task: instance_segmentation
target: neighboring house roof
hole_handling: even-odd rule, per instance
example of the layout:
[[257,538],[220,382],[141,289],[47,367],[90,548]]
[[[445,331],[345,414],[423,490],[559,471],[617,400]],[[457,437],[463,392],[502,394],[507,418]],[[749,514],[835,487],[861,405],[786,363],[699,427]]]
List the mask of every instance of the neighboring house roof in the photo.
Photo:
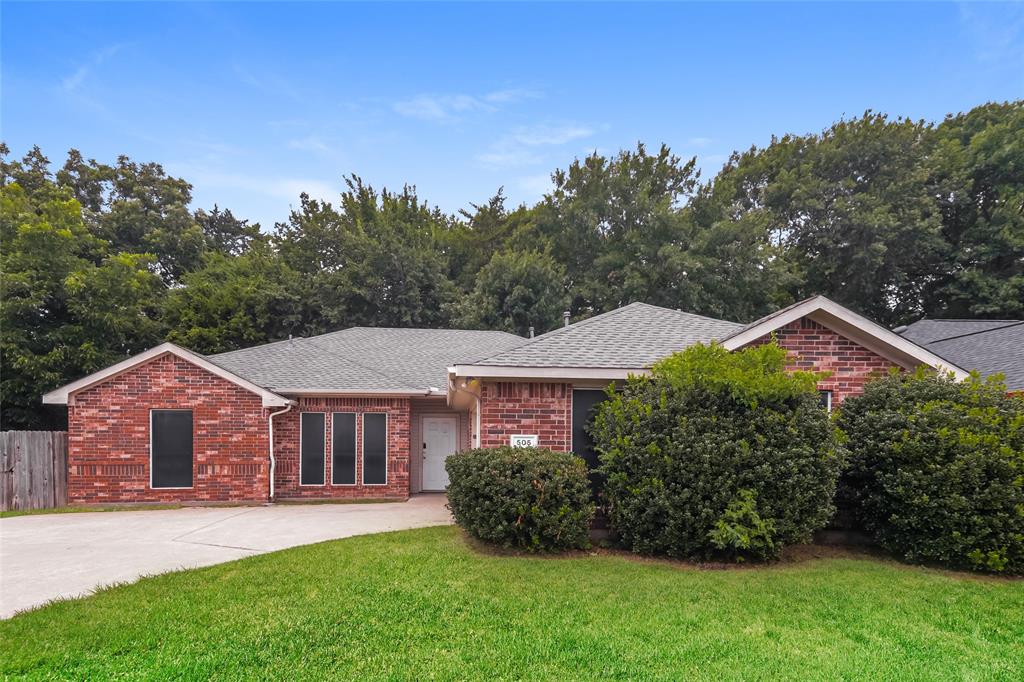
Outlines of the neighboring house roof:
[[42,396],[42,403],[47,404],[67,404],[70,394],[96,384],[150,360],[166,354],[172,354],[260,396],[264,407],[284,406],[291,402],[286,398],[276,394],[222,367],[212,363],[202,356],[171,343],[164,343],[47,393]]
[[999,373],[1004,374],[1008,391],[1024,391],[1024,320],[970,320],[948,319],[923,319],[903,328],[898,328],[897,333],[918,343],[949,361],[970,370],[976,370],[984,376]]
[[723,338],[742,326],[736,323],[637,302],[549,332],[511,349],[474,361],[465,357],[451,369],[456,376],[510,376],[593,378],[624,378],[629,374],[651,367],[655,362],[696,343],[706,343]]
[[729,350],[741,348],[774,331],[803,317],[807,317],[831,329],[866,348],[909,368],[924,365],[953,372],[956,377],[961,379],[967,377],[967,371],[957,363],[915,343],[863,317],[821,295],[798,302],[742,327],[722,340],[722,346]]
[[255,383],[281,393],[377,393],[444,394],[447,389],[446,368],[456,359],[484,357],[526,343],[527,339],[503,332],[489,331],[355,327],[318,336],[277,342],[207,357],[210,361]]

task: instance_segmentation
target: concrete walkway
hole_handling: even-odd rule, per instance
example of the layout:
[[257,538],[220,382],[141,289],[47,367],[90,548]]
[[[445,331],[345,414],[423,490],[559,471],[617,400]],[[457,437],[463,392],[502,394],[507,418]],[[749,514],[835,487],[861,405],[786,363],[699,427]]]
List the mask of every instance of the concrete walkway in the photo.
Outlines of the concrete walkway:
[[80,596],[107,584],[135,581],[142,576],[220,563],[256,554],[350,536],[452,523],[443,494],[426,494],[413,497],[406,503],[285,505],[270,506],[56,514],[14,517],[0,520],[0,618],[8,618],[17,611],[39,606],[54,598]]

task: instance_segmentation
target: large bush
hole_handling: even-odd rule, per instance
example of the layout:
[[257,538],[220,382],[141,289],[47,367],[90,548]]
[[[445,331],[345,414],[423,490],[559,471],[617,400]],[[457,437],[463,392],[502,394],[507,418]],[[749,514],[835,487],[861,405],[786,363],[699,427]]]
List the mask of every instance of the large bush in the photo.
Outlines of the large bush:
[[613,393],[599,410],[593,430],[607,481],[605,491],[611,525],[626,546],[636,552],[696,559],[764,559],[776,556],[785,544],[805,541],[829,520],[839,466],[834,429],[827,414],[819,405],[816,383],[820,376],[807,372],[785,372],[786,352],[773,343],[732,353],[718,346],[694,346],[655,365],[651,377],[632,377],[621,392]]
[[842,483],[862,524],[883,547],[911,561],[939,562],[949,566],[996,572],[1024,573],[1024,398],[1006,396],[1005,386],[996,380],[981,381],[976,378],[961,382],[920,372],[913,375],[891,375],[868,384],[863,395],[844,401],[838,423],[848,438],[849,464]]
[[484,541],[529,551],[545,551],[587,547],[589,543],[589,527],[594,512],[585,462],[571,453],[554,452],[546,449],[501,447],[492,449],[476,449],[449,456],[446,465],[450,480],[448,491],[449,506],[457,523],[471,535]]

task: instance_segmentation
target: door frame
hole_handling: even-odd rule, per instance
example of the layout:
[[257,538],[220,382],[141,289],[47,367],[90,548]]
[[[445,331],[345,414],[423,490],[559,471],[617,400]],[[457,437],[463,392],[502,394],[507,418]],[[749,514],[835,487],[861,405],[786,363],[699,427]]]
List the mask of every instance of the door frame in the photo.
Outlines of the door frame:
[[420,487],[423,492],[438,492],[444,489],[428,487],[426,481],[426,470],[427,454],[425,445],[427,440],[426,433],[426,420],[445,420],[453,423],[453,449],[445,458],[459,451],[459,416],[454,414],[449,415],[441,414],[425,414],[420,417],[420,434],[423,445],[421,453],[420,482]]

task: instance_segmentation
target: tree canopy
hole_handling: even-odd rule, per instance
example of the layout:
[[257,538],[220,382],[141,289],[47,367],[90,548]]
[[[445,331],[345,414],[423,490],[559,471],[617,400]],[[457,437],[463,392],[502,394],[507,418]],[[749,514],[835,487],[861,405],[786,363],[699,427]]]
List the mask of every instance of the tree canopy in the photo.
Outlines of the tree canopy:
[[1011,318],[1024,316],[1024,101],[986,104],[934,124],[871,112],[838,121],[823,132],[774,138],[768,145],[734,153],[715,178],[701,179],[694,159],[679,158],[666,145],[592,154],[552,173],[553,189],[534,205],[508,206],[503,192],[451,215],[431,205],[410,185],[396,191],[372,186],[353,174],[335,202],[301,196],[298,206],[276,226],[253,225],[225,207],[193,207],[189,181],[169,176],[159,164],[120,157],[107,165],[71,149],[59,169],[36,147],[15,160],[0,142],[0,360],[3,428],[37,428],[61,422],[40,408],[40,394],[167,338],[204,354],[357,325],[501,329],[525,335],[531,325],[540,334],[558,325],[565,308],[578,320],[637,300],[735,321],[748,321],[813,294],[821,293],[889,327],[925,316]]

